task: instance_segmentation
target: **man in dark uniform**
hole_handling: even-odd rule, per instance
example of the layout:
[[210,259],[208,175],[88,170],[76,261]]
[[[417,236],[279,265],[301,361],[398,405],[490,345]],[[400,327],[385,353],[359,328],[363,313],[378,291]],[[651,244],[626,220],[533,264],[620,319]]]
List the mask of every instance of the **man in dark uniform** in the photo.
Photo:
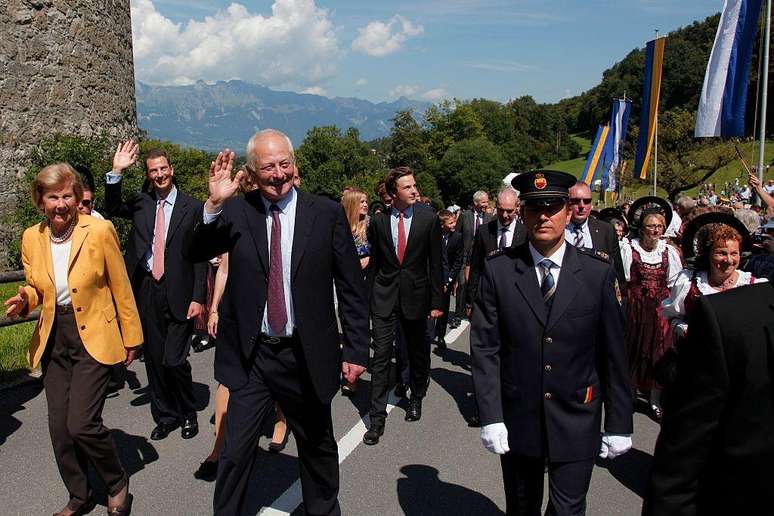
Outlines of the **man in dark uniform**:
[[[570,174],[541,170],[517,175],[512,185],[520,191],[528,242],[518,247],[495,251],[485,263],[473,309],[471,339],[474,384],[482,424],[481,441],[489,451],[500,454],[508,514],[540,515],[543,493],[543,477],[546,464],[549,476],[548,515],[584,515],[585,500],[596,455],[611,459],[631,449],[632,417],[632,396],[624,345],[624,322],[617,279],[607,253],[580,249],[566,243],[563,231],[571,216],[567,201],[569,188],[576,181]],[[603,402],[605,410],[605,433],[600,440]]]

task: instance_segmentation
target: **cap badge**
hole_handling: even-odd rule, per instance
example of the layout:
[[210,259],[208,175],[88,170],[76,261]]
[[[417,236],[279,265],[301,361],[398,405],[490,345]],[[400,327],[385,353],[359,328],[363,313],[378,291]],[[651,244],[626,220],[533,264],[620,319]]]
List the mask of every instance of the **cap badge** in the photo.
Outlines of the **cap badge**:
[[535,188],[539,190],[543,190],[547,185],[548,184],[546,179],[542,173],[535,174],[535,178],[533,183]]

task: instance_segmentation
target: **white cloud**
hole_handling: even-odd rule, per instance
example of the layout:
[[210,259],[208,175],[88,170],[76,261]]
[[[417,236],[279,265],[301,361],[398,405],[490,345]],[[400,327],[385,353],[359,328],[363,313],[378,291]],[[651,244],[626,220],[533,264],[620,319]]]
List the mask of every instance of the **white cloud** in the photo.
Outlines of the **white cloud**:
[[405,97],[409,97],[413,95],[419,91],[419,87],[412,85],[399,85],[389,91],[389,96],[392,98]]
[[520,73],[538,70],[538,66],[530,65],[516,62],[500,61],[499,62],[485,63],[472,63],[467,65],[470,67],[483,70],[501,72],[518,72]]
[[356,86],[364,86],[368,84],[368,80],[365,78],[361,78],[363,77],[359,78],[358,78],[355,83]]
[[448,92],[443,88],[437,88],[426,91],[422,94],[422,98],[429,101],[433,102],[437,102],[440,100],[449,96]]
[[409,38],[421,35],[424,31],[424,26],[413,23],[400,15],[395,15],[386,23],[379,21],[370,22],[364,27],[358,29],[358,35],[352,44],[352,49],[357,52],[361,52],[376,57],[382,57],[400,50]]
[[325,96],[327,95],[327,91],[323,88],[319,86],[312,86],[314,87],[309,87],[302,90],[301,93],[307,94],[311,94],[316,95]]
[[131,14],[134,44],[135,72],[138,79],[152,84],[187,84],[200,80],[211,81],[237,78],[270,86],[298,89],[314,86],[335,73],[336,62],[341,55],[328,11],[317,7],[314,0],[274,0],[271,15],[251,14],[245,6],[235,3],[201,20],[192,19],[184,23],[175,23],[158,12],[152,0],[132,0]]

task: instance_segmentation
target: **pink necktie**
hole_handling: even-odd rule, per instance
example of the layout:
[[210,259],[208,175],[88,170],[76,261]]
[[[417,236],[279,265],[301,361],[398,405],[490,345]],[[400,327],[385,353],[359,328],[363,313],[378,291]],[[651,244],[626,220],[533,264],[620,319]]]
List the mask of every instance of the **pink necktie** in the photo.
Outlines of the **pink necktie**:
[[155,221],[152,264],[152,276],[158,282],[164,273],[165,232],[165,216],[164,207],[166,201],[163,199],[159,201]]
[[285,301],[283,273],[283,261],[281,243],[282,236],[281,229],[281,223],[279,215],[279,206],[272,204],[270,208],[272,219],[270,251],[269,273],[267,299],[267,316],[269,325],[273,332],[277,334],[283,334],[287,323],[288,318]]

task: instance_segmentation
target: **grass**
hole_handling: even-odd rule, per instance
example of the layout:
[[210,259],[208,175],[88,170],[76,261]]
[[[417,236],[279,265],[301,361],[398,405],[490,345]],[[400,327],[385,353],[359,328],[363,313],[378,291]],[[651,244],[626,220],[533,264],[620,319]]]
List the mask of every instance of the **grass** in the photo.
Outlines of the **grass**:
[[[591,141],[576,135],[572,137],[580,144],[582,149],[581,156],[570,160],[556,162],[545,167],[549,169],[567,172],[579,178],[584,168],[586,161],[586,155],[590,150]],[[737,160],[720,169],[709,178],[708,182],[717,185],[718,191],[725,182],[733,182],[737,178],[746,182],[746,174]],[[648,184],[638,182],[625,188],[625,194],[633,199],[652,194],[652,181]],[[752,159],[754,145],[751,141],[738,145],[748,163],[755,163],[758,159]],[[771,163],[774,159],[774,142],[766,142],[764,163]],[[764,180],[774,179],[774,167],[764,174]],[[696,196],[699,187],[683,192],[691,196]],[[658,195],[665,198],[668,192],[658,187]]]
[[[30,341],[35,325],[34,321],[0,328],[0,384],[11,382],[29,371],[27,356]],[[0,284],[0,300],[4,301],[17,293],[19,283]]]

